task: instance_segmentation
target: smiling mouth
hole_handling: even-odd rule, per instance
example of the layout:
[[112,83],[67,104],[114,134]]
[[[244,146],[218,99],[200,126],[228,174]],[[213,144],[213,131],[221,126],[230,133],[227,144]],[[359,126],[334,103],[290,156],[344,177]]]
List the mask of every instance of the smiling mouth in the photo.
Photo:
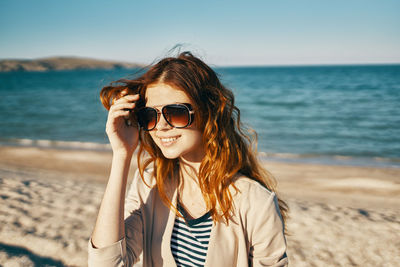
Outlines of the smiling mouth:
[[164,138],[159,137],[159,141],[160,140],[162,145],[165,146],[169,146],[173,144],[180,136],[176,136],[172,137]]

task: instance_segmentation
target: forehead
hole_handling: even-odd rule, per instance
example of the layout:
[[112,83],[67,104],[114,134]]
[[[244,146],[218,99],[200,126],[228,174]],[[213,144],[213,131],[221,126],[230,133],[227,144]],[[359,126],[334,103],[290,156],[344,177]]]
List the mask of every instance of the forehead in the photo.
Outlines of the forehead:
[[148,86],[146,90],[145,96],[146,102],[146,106],[157,106],[176,103],[188,103],[192,104],[190,99],[186,93],[169,85],[162,83],[153,84]]

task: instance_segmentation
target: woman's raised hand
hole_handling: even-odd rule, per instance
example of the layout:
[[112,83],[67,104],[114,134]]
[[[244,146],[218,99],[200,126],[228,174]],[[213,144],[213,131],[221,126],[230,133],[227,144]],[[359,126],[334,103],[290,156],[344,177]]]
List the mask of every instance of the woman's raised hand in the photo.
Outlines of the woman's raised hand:
[[106,132],[108,136],[112,149],[114,153],[121,153],[127,155],[132,155],[136,148],[138,144],[138,135],[139,131],[136,122],[130,121],[130,117],[132,111],[135,106],[135,101],[139,100],[139,95],[128,95],[128,92],[125,90],[120,93],[120,98],[114,102],[110,108],[106,125]]

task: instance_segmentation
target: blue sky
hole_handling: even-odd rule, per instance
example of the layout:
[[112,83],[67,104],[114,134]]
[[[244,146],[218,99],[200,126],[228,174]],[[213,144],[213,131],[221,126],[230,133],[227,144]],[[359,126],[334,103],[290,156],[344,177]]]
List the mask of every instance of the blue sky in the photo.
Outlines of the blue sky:
[[52,56],[77,56],[145,63],[150,63],[166,54],[168,50],[178,43],[184,43],[185,50],[191,50],[211,64],[220,65],[267,65],[369,63],[400,63],[400,0],[313,0],[205,1],[172,1],[143,1],[125,0],[121,1],[89,0],[85,1],[43,0],[0,0],[0,58],[34,58]]

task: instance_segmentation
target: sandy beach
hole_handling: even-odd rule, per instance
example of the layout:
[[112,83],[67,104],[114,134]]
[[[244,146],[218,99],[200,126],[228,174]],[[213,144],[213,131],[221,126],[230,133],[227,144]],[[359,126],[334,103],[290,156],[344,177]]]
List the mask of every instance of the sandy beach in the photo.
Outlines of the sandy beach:
[[[281,195],[288,203],[291,209],[288,224],[289,235],[287,239],[290,266],[399,266],[400,258],[400,168],[380,168],[288,163],[266,161],[266,168],[277,178]],[[76,150],[72,149],[66,150],[31,147],[0,147],[0,266],[86,266],[87,256],[87,241],[91,233],[108,176],[112,153],[105,151]],[[136,168],[133,162],[131,173]]]

